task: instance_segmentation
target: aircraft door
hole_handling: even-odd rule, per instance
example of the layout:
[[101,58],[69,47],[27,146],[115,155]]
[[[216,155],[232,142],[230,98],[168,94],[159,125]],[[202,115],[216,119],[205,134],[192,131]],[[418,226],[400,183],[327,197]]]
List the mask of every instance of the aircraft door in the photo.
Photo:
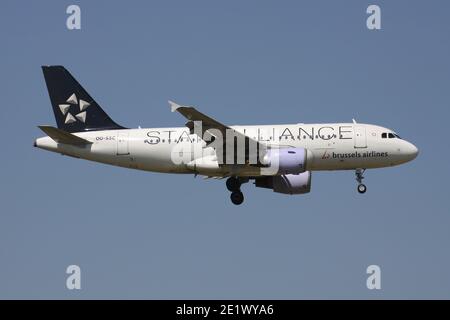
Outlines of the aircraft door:
[[129,155],[129,134],[128,130],[119,130],[117,133],[117,155]]
[[366,129],[364,126],[354,126],[354,147],[357,148],[367,148]]

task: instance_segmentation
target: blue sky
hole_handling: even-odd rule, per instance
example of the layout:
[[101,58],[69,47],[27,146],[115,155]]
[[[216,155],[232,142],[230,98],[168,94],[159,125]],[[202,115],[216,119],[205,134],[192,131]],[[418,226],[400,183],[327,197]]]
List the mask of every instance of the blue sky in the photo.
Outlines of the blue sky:
[[[448,15],[450,4],[445,1],[192,1],[1,1],[0,8],[1,69],[0,78],[2,153],[0,160],[0,298],[210,298],[450,298],[449,209],[448,201],[449,155],[447,137],[450,94],[450,52]],[[42,135],[36,125],[55,123],[40,66],[55,64],[65,65],[115,121],[127,127],[182,126],[185,119],[169,111],[167,99],[194,106],[226,124],[310,123],[359,121],[389,127],[420,148],[419,158],[403,166],[366,172],[367,194],[358,195],[353,172],[313,172],[312,193],[300,196],[286,196],[245,184],[246,202],[241,207],[232,206],[223,181],[134,171],[74,159],[32,148],[33,139]],[[78,264],[82,271],[82,290],[69,292],[65,286],[67,265]],[[382,31],[369,31],[366,27],[367,5],[379,4],[382,14]],[[74,3],[81,7],[82,30],[70,31],[66,28],[66,7]],[[382,267],[382,290],[366,289],[366,268],[373,263]]]

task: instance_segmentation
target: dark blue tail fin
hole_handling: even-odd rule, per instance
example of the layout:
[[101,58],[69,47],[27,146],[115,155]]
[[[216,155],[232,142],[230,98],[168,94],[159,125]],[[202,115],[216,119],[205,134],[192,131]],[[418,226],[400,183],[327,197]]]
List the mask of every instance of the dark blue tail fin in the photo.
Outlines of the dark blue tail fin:
[[52,105],[58,128],[68,132],[74,132],[102,130],[125,129],[113,121],[87,92],[63,66],[42,66],[43,72]]

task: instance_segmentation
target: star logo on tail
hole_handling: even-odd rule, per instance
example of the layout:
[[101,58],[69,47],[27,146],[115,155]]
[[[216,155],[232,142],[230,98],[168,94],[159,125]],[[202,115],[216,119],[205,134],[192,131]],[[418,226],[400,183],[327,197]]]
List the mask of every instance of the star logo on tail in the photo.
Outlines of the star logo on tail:
[[[91,104],[81,99],[78,99],[75,93],[73,93],[66,101],[66,102],[58,105],[61,112],[65,118],[65,124],[69,124],[78,121],[85,123],[86,119],[86,114],[87,116],[86,110],[90,105]],[[71,113],[69,112],[70,108],[73,104],[74,105],[78,106],[75,116]]]

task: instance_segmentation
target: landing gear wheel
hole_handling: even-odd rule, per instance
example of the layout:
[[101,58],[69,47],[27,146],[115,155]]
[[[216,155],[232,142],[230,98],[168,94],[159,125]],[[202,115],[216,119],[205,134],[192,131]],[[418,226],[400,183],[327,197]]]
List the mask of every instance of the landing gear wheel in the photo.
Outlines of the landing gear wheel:
[[230,198],[233,204],[238,205],[242,204],[244,200],[244,196],[242,192],[240,191],[234,191],[233,193],[232,191]]
[[367,189],[365,185],[363,184],[359,184],[357,188],[358,192],[361,194],[365,193]]
[[239,191],[241,184],[240,180],[239,179],[234,177],[231,177],[227,179],[226,184],[227,189],[232,192]]
[[356,177],[356,180],[358,183],[357,191],[361,194],[365,193],[367,189],[365,185],[362,182],[362,181],[364,178],[363,173],[364,175],[365,169],[359,168],[360,169],[356,169],[355,173]]

